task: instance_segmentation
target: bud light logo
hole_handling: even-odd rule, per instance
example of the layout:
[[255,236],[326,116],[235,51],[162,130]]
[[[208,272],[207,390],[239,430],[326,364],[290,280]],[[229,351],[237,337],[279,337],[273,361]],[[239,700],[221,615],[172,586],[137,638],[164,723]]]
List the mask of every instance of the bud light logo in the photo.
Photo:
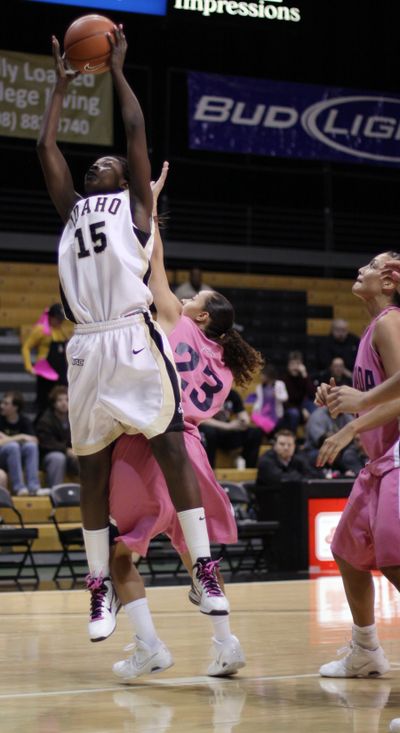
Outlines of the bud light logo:
[[272,81],[226,77],[197,73],[189,73],[190,144],[192,148],[265,155],[274,157],[309,158],[396,166],[400,165],[400,97],[390,96],[308,85],[291,84]]
[[386,97],[353,95],[355,96],[341,97],[318,102],[305,110],[301,118],[301,124],[310,137],[335,150],[366,160],[393,163],[400,163],[400,99]]

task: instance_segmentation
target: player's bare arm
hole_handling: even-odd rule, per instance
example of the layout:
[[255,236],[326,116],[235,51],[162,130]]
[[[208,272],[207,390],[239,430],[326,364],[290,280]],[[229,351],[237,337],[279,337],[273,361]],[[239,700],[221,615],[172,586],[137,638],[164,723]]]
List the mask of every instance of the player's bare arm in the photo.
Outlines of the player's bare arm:
[[151,172],[147,149],[147,144],[144,118],[139,102],[128,83],[123,72],[123,67],[127,49],[127,43],[122,25],[119,25],[112,34],[107,34],[111,47],[110,69],[113,81],[118,97],[127,140],[127,156],[130,175],[129,187],[133,219],[135,224],[141,231],[149,233],[151,228],[152,204],[152,194],[150,184]]
[[339,431],[325,440],[320,450],[316,463],[317,467],[321,467],[327,464],[332,464],[340,452],[348,445],[349,445],[356,435],[365,431],[374,429],[389,422],[400,415],[400,398],[389,403],[376,407],[350,422]]
[[373,339],[373,346],[379,355],[383,365],[385,373],[389,379],[400,371],[400,351],[399,347],[400,339],[400,310],[392,310],[376,323]]
[[169,166],[168,162],[164,162],[160,176],[157,181],[152,182],[153,201],[154,235],[154,244],[151,262],[151,277],[149,282],[149,286],[152,292],[157,312],[157,320],[167,335],[171,332],[182,314],[182,305],[171,290],[168,281],[165,269],[163,244],[158,223],[158,214],[157,205],[159,195],[164,186],[168,172]]
[[71,173],[68,165],[56,142],[58,126],[61,114],[63,101],[68,88],[69,82],[77,75],[68,71],[61,56],[58,39],[53,35],[52,40],[52,48],[56,74],[56,81],[50,101],[45,112],[37,144],[37,150],[49,194],[58,213],[65,224],[79,195],[75,192]]

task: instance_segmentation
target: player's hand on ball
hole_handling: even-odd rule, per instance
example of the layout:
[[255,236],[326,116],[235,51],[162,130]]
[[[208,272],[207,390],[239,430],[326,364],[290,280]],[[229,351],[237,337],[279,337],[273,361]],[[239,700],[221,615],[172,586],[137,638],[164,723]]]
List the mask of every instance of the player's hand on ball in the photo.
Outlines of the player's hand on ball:
[[80,73],[69,69],[66,62],[65,57],[61,56],[60,46],[58,39],[54,36],[52,36],[52,51],[57,79],[57,82],[62,82],[60,83],[66,85]]
[[111,71],[122,70],[124,64],[127,48],[128,47],[122,24],[119,24],[115,29],[113,33],[108,33],[107,35],[111,48],[111,52],[110,67]]

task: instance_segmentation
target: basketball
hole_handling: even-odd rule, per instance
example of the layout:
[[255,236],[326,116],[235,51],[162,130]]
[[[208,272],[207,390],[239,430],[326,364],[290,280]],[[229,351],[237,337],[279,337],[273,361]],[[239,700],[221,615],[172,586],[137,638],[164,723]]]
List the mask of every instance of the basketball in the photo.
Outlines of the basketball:
[[64,37],[64,48],[66,59],[70,67],[75,71],[79,71],[82,73],[101,74],[109,69],[111,50],[110,44],[106,34],[113,31],[116,26],[110,19],[104,16],[95,14],[89,14],[81,17],[74,21],[68,28]]

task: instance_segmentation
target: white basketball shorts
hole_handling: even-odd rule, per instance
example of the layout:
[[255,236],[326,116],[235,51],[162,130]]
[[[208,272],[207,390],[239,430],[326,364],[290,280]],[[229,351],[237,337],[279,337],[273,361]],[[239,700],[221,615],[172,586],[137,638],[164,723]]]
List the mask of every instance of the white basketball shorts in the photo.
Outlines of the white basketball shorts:
[[148,311],[140,311],[133,315],[107,322],[77,325],[67,348],[69,392],[69,412],[73,449],[77,455],[87,455],[95,453],[108,445],[123,433],[133,434],[141,433],[149,439],[168,431],[183,430],[180,384],[167,338]]

